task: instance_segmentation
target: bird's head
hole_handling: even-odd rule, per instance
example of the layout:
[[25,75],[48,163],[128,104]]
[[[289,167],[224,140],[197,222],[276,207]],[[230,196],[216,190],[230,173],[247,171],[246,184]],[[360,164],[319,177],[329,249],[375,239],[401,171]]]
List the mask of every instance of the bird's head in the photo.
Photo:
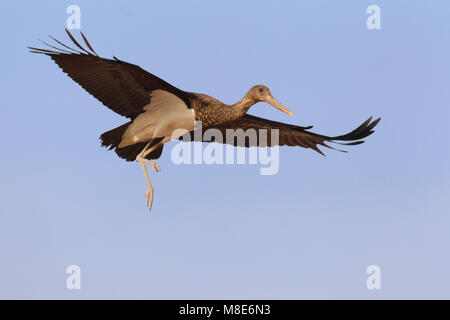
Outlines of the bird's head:
[[246,98],[250,99],[251,101],[255,103],[260,102],[266,102],[270,104],[281,111],[289,115],[293,116],[293,113],[290,111],[274,98],[271,93],[268,87],[267,87],[263,85],[256,85],[249,90],[246,95]]

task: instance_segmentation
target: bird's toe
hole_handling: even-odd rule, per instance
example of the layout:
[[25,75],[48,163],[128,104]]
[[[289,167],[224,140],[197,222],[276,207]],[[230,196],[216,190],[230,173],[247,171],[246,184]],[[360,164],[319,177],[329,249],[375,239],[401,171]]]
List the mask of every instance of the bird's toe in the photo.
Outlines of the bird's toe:
[[150,210],[151,210],[153,199],[153,190],[151,189],[147,189],[145,196],[146,196],[146,204],[149,209]]

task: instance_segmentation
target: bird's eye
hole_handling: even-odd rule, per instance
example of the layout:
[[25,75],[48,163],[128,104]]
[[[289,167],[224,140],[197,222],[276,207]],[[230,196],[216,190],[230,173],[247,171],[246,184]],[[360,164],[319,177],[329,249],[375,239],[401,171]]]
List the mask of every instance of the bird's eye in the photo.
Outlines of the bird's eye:
[[261,93],[265,92],[264,91],[264,87],[263,89],[262,87],[257,90]]

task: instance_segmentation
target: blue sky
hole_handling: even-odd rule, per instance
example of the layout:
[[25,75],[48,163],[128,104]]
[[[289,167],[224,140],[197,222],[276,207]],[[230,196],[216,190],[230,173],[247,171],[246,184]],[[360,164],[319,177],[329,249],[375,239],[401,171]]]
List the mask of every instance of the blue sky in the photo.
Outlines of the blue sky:
[[[450,188],[449,134],[450,30],[448,1],[287,1],[283,3],[258,0],[217,2],[83,1],[2,2],[1,30],[3,44],[1,82],[3,99],[0,110],[2,145],[0,163],[0,298],[60,298],[217,299],[386,298],[449,298]],[[316,132],[333,135],[347,132],[372,115],[383,117],[375,134],[346,154],[328,151],[326,158],[302,148],[280,148],[280,170],[275,176],[261,176],[257,165],[175,165],[170,161],[170,143],[159,162],[162,172],[151,175],[156,192],[151,214],[145,208],[145,181],[138,163],[128,163],[100,147],[99,134],[127,121],[100,104],[60,71],[49,58],[28,53],[26,45],[38,46],[48,33],[65,42],[66,8],[72,3],[81,7],[81,28],[99,54],[132,62],[185,90],[209,94],[229,104],[239,100],[251,86],[262,83],[269,86],[274,96],[295,114],[294,119],[263,103],[252,107],[251,114],[301,125],[314,125]],[[382,30],[366,29],[366,8],[372,4],[380,5]],[[366,267],[374,264],[381,267],[381,290],[366,289]],[[81,267],[81,290],[66,289],[66,267],[75,264]]]

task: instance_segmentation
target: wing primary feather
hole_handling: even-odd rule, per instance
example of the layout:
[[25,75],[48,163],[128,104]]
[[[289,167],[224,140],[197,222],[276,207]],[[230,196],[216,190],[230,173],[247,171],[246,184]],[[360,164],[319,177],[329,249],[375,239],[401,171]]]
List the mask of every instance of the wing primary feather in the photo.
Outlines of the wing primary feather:
[[89,55],[93,55],[92,54],[81,46],[72,35],[67,28],[65,30],[69,37],[76,46],[83,51]]
[[81,30],[80,33],[85,43],[90,50],[97,56],[98,56],[98,55],[92,47],[85,36]]
[[340,136],[332,137],[331,140],[350,140],[359,139],[355,137],[357,137],[366,129],[372,118],[371,116],[368,120],[367,120],[357,128],[349,133]]
[[318,145],[315,145],[311,146],[311,148],[323,156],[326,157],[326,155],[316,146]]
[[329,141],[332,143],[343,145],[347,145],[349,146],[354,145],[358,145],[363,143],[366,141],[358,141],[346,143],[344,143],[333,141]]
[[56,50],[60,51],[60,53],[65,53],[72,54],[72,52],[65,50],[49,44],[41,40],[40,40],[43,44],[47,46]]
[[[83,53],[77,50],[70,47],[58,40],[52,36],[50,35],[48,35],[50,38],[59,44],[68,49],[74,51],[74,52],[79,54],[83,54]],[[71,53],[72,55],[72,52]]]
[[51,54],[59,54],[59,52],[54,51],[50,50],[37,48],[33,47],[26,47],[32,52],[37,53],[50,55]]
[[30,49],[29,53],[30,51],[30,53],[45,54],[49,54],[44,52],[43,52]]

